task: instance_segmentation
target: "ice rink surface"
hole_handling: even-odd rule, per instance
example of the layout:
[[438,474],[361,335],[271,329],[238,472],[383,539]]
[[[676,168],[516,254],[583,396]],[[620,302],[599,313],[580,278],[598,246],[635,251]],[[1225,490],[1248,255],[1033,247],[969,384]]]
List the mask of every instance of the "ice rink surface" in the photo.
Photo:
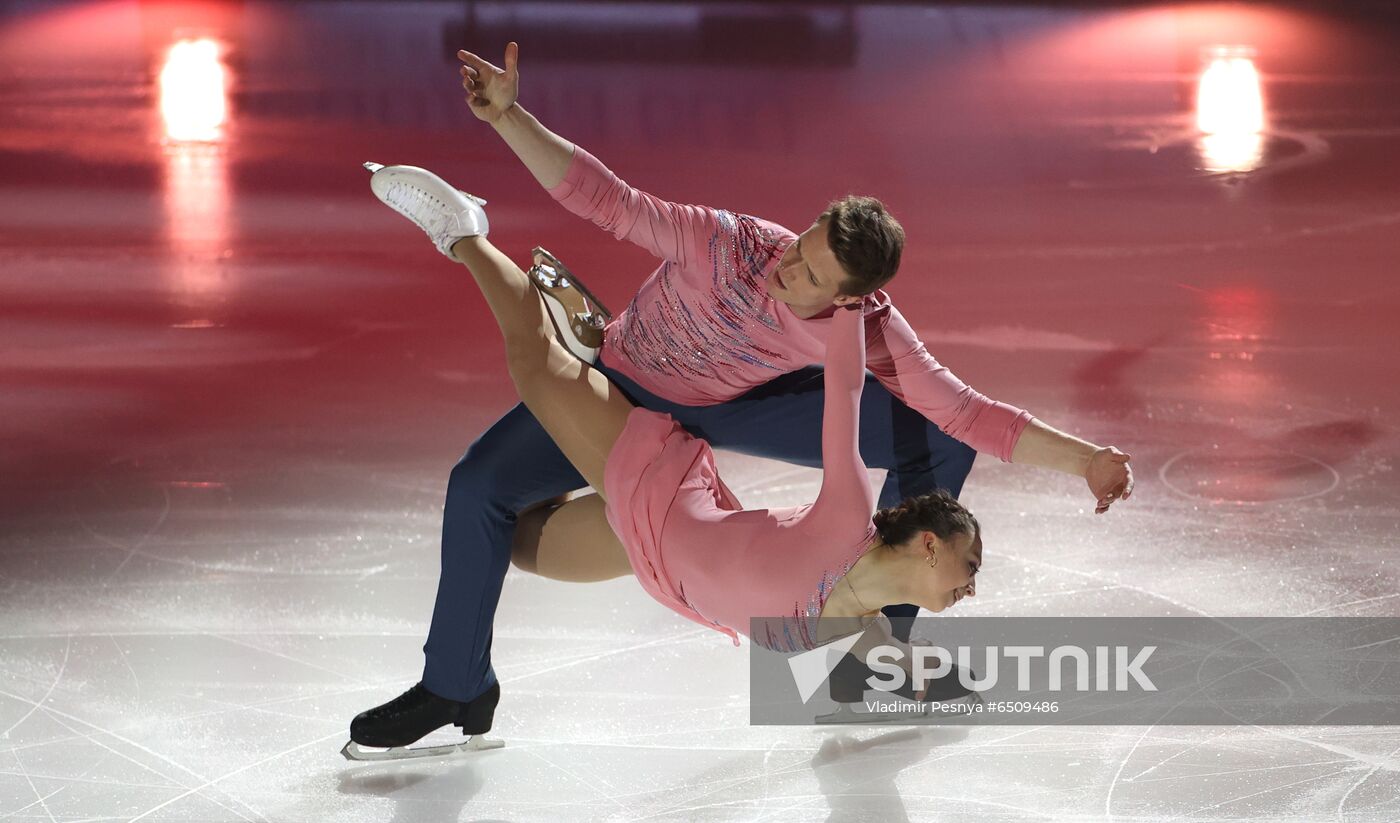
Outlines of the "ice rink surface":
[[[1396,408],[1400,409],[1400,28],[1389,14],[1256,5],[1013,7],[528,3],[171,3],[0,3],[0,821],[870,820],[1389,821],[1400,819],[1400,729],[1369,727],[1082,727],[750,728],[746,652],[654,604],[632,580],[575,587],[511,573],[496,626],[494,657],[504,691],[495,727],[506,748],[455,762],[353,766],[338,756],[351,717],[415,683],[437,578],[439,513],[448,470],[470,441],[514,401],[497,335],[469,280],[370,196],[362,160],[423,164],[491,201],[492,240],[522,261],[533,244],[547,245],[618,308],[655,264],[555,206],[490,130],[465,112],[451,54],[461,44],[495,58],[508,37],[521,41],[522,104],[637,185],[666,197],[761,215],[800,230],[836,195],[878,194],[904,222],[911,241],[891,294],[936,357],[981,391],[1135,457],[1136,496],[1099,519],[1078,479],[979,459],[963,496],[986,528],[979,596],[946,615],[1400,615]],[[748,506],[799,504],[815,497],[818,473],[722,453],[727,482]],[[1227,87],[1224,130],[1203,137],[1198,87],[1216,60],[1250,60],[1262,82]]]

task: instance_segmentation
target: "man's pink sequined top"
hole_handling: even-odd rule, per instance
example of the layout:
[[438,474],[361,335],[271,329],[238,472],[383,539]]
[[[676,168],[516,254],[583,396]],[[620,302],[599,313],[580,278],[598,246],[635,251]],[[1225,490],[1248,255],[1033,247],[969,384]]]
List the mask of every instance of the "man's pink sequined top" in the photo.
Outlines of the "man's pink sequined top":
[[[625,309],[606,328],[602,360],[654,394],[685,405],[721,404],[782,374],[823,361],[831,317],[802,319],[766,292],[765,278],[797,236],[782,226],[757,218],[702,206],[674,204],[633,188],[578,146],[564,180],[548,192],[570,211],[655,254],[662,262]],[[882,289],[865,300],[866,367],[893,394],[955,438],[1006,461],[1031,417],[1027,412],[990,399],[970,388],[930,355]]]

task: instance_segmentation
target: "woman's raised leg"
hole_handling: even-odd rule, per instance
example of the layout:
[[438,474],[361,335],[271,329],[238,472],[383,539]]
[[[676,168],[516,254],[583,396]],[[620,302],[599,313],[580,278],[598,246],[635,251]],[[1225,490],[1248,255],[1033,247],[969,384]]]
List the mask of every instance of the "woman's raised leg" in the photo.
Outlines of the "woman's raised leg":
[[503,334],[510,373],[521,399],[588,483],[603,496],[606,461],[634,406],[603,374],[569,354],[556,340],[554,327],[537,291],[522,270],[483,237],[464,237],[451,247],[452,254],[472,272]]

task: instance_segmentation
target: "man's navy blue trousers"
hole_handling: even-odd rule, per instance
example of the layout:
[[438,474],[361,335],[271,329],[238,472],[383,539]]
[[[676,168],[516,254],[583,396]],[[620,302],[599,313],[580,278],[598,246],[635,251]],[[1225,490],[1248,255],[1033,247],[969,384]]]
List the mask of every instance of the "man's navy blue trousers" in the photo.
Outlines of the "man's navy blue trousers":
[[[437,695],[465,702],[497,682],[490,660],[493,621],[510,557],[516,513],[535,503],[588,485],[525,406],[519,403],[472,444],[451,472],[444,510],[439,587],[425,652],[424,686]],[[813,366],[785,374],[726,403],[701,407],[680,405],[659,398],[600,362],[596,366],[638,406],[669,414],[689,432],[718,448],[810,467],[820,467],[824,385],[823,369]],[[878,500],[882,508],[941,487],[957,497],[977,452],[951,437],[895,397],[868,373],[860,411],[860,451],[866,466],[890,470]],[[895,632],[906,640],[915,606],[890,606],[884,612],[894,619]]]

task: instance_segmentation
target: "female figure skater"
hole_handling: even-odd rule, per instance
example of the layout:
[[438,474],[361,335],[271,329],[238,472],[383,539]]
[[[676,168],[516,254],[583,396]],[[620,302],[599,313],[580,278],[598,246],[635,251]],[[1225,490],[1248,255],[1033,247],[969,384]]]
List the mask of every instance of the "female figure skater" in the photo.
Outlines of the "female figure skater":
[[[504,336],[509,372],[522,400],[597,494],[546,507],[540,516],[522,518],[521,530],[566,529],[571,541],[516,540],[530,551],[512,558],[518,566],[558,579],[601,580],[632,572],[652,597],[690,619],[731,636],[749,634],[751,618],[765,618],[752,640],[765,647],[789,651],[814,647],[849,631],[856,619],[878,618],[885,605],[910,603],[938,612],[974,594],[982,554],[980,528],[970,512],[945,492],[923,495],[876,514],[874,494],[858,449],[859,403],[865,379],[865,335],[860,300],[833,308],[828,323],[822,439],[823,480],[816,502],[801,507],[745,510],[719,477],[709,444],[686,433],[669,416],[634,406],[604,375],[564,347],[581,329],[589,294],[545,252],[536,249],[536,282],[489,242],[483,201],[458,191],[422,168],[365,164],[374,172],[372,187],[380,199],[422,227],[448,257],[469,268]],[[412,742],[378,737],[369,711],[352,723],[348,757],[361,746],[400,747]],[[486,700],[467,703],[457,724],[473,736],[488,731],[499,687]],[[892,641],[886,626],[862,639],[851,653]]]

